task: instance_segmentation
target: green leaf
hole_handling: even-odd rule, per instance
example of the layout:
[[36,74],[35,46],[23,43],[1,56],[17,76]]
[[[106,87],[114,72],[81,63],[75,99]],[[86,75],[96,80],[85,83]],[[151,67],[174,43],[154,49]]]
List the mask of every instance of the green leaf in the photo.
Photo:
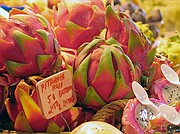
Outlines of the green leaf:
[[35,44],[33,43],[36,39],[19,31],[18,30],[14,30],[13,33],[13,35],[19,46],[22,52],[24,53],[24,50],[26,46],[24,45],[29,44]]
[[90,59],[91,55],[89,54],[82,62],[78,67],[76,71],[74,73],[74,80],[80,82],[82,82],[80,83],[84,86],[83,87],[87,88],[88,86],[87,79],[87,75]]
[[[20,100],[22,106],[25,114],[27,118],[28,121],[32,122],[40,118],[43,118],[41,112],[40,108],[39,107],[33,99],[32,97],[27,94],[27,92],[26,92],[22,89],[20,88],[15,89],[17,90],[18,96]],[[34,116],[35,115],[37,116]]]
[[116,28],[115,25],[119,24],[120,20],[120,19],[116,13],[115,12],[110,5],[108,5],[106,11],[106,23],[108,26],[109,27],[113,29],[113,27]]
[[25,132],[33,132],[33,131],[30,126],[25,115],[23,111],[21,111],[17,116],[15,120],[14,128],[18,131]]
[[157,52],[156,47],[155,47],[151,48],[151,49],[147,54],[147,62],[146,62],[149,67],[152,63],[153,63],[155,55]]
[[51,120],[50,119],[47,130],[46,129],[46,133],[58,133],[63,131],[56,123]]
[[[114,88],[111,94],[110,99],[114,97],[114,95],[117,95],[117,93],[120,94],[117,96],[122,96],[123,99],[124,97],[124,95],[122,95],[128,91],[129,92],[128,90],[129,88],[124,79],[120,71],[118,69],[116,72],[116,82],[114,86]],[[122,94],[119,93],[118,92],[119,91],[120,89]]]
[[48,37],[50,34],[46,31],[42,29],[38,29],[40,30],[36,30],[36,31],[43,39],[45,43],[46,47],[47,50],[48,47],[49,42],[48,44],[49,37],[48,39]]
[[107,71],[108,71],[110,75],[109,77],[115,78],[114,69],[112,58],[111,50],[109,46],[107,46],[103,51],[101,56],[100,59],[98,68],[94,79],[92,83],[98,79],[101,74],[102,76],[102,72]]
[[71,21],[67,20],[66,23],[66,29],[70,39],[70,41],[73,41],[75,36],[76,38],[77,36],[78,35],[87,30],[89,30],[89,28],[84,28],[76,24]]
[[27,64],[15,62],[16,61],[6,61],[6,68],[9,74],[13,76],[18,76],[21,71],[21,68],[24,68]]
[[140,36],[136,31],[132,30],[130,32],[128,46],[128,52],[126,53],[130,54],[136,52],[138,52],[139,49],[143,49],[143,42],[141,41],[141,37]]
[[50,25],[47,19],[43,16],[39,14],[37,14],[35,15],[39,18],[38,19],[45,28],[50,28]]
[[54,58],[53,57],[52,55],[39,55],[38,54],[37,59],[38,66],[41,72],[44,68],[45,66],[46,68],[46,62],[50,61]]
[[86,91],[86,95],[84,101],[85,104],[88,104],[97,103],[103,106],[104,105],[106,104],[97,93],[93,87],[91,86],[89,87],[88,87]]
[[112,37],[108,39],[107,38],[106,42],[108,45],[115,44],[119,44],[120,46],[120,44],[117,40]]
[[61,50],[61,48],[57,40],[54,38],[54,45],[56,53],[59,54]]
[[[78,59],[78,64],[80,64],[83,59],[87,56],[92,49],[98,45],[98,43],[103,42],[103,40],[101,39],[96,39],[92,40],[89,44],[86,44],[88,45],[84,44],[83,45],[82,47],[84,48],[82,50],[80,46],[80,48],[78,48],[78,52],[79,51],[77,59]],[[83,46],[85,45],[86,45],[87,46]],[[81,50],[80,52],[79,49]]]
[[[123,71],[123,67],[124,68],[128,69],[130,67],[132,72],[133,70],[135,74],[135,70],[131,60],[130,61],[129,57],[120,51],[116,51],[119,50],[114,48],[113,46],[112,49],[113,47],[112,52],[118,67],[118,70],[116,72],[116,81],[112,92],[110,98],[111,99],[119,97],[119,98],[123,98],[128,94],[131,92],[130,89],[124,79],[124,77],[132,77],[130,76],[123,76],[122,72],[120,71]],[[127,75],[129,75],[128,73]]]
[[133,74],[134,76],[135,74],[135,68],[130,58],[124,53],[123,52],[123,56],[124,58],[127,62],[129,66],[130,67]]

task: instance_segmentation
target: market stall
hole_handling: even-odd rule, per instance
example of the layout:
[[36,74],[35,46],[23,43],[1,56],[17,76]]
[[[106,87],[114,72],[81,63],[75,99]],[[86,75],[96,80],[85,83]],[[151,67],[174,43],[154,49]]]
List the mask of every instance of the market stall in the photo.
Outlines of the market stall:
[[180,1],[176,0],[141,0],[108,0],[20,0],[14,1],[6,0],[0,1],[0,132],[5,133],[48,133],[79,134],[83,133],[106,134],[121,134],[119,133],[129,134],[180,133],[180,86],[179,82],[180,70],[180,20],[180,11],[179,7]]

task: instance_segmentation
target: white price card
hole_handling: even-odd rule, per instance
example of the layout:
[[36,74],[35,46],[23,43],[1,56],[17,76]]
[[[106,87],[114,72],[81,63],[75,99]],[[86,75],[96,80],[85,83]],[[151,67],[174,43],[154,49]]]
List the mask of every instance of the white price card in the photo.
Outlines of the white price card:
[[73,87],[72,76],[71,72],[69,70],[65,70],[58,73],[48,77],[38,82],[36,86],[38,96],[41,110],[42,111],[42,115],[47,119],[49,119],[66,110],[73,106],[76,102],[76,95]]

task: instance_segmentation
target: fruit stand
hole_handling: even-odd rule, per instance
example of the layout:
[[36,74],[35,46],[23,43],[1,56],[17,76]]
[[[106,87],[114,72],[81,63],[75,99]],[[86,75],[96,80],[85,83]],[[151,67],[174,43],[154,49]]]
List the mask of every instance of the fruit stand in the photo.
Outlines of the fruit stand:
[[180,18],[179,0],[113,0],[18,0],[16,1],[0,0],[0,132],[5,133],[49,133],[72,134],[90,133],[95,134],[152,134],[156,133],[169,134],[180,133],[180,86],[179,82],[180,72],[180,21],[176,18]]

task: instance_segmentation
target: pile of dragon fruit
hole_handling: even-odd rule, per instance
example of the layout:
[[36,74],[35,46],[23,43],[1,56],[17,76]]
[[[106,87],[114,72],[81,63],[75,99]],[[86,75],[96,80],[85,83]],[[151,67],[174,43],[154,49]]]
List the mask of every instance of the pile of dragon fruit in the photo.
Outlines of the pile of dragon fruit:
[[[180,36],[179,32],[174,32],[168,35],[165,34],[158,38],[157,34],[147,25],[150,19],[146,19],[143,11],[136,6],[131,13],[131,15],[121,10],[129,5],[122,6],[119,10],[117,5],[99,0],[63,0],[52,8],[51,20],[47,19],[42,13],[39,7],[34,4],[33,7],[25,6],[23,10],[12,8],[9,12],[9,18],[5,18],[0,14],[0,131],[8,130],[22,132],[70,132],[81,124],[91,121],[102,121],[114,126],[125,134],[142,134],[169,133],[180,132],[180,126],[172,124],[148,105],[143,105],[135,96],[132,89],[132,82],[136,80],[144,89],[153,103],[158,106],[164,104],[173,107],[176,111],[180,113],[180,86],[171,83],[166,79],[161,70],[161,65],[165,64],[172,68],[178,74],[180,74],[180,56],[179,54]],[[70,70],[72,74],[74,89],[77,97],[77,101],[75,105],[67,110],[49,119],[45,119],[42,115],[37,96],[36,84],[45,78],[64,70]],[[157,21],[161,21],[163,16],[159,16]],[[135,12],[135,9],[142,12]],[[133,9],[131,2],[131,9]]]

